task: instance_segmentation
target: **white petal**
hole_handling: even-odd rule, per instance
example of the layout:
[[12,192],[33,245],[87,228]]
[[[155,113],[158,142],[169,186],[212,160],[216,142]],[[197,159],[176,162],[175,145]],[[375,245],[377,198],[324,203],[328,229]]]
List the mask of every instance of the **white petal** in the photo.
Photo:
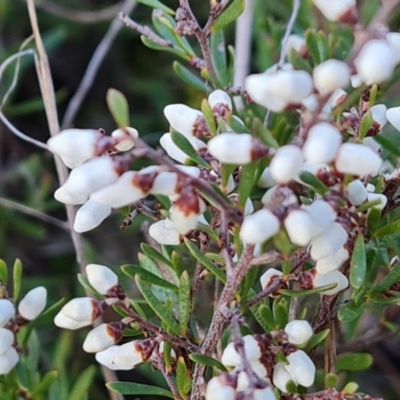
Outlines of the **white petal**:
[[307,354],[303,350],[298,350],[286,356],[289,363],[289,365],[284,366],[289,373],[295,383],[301,385],[305,387],[309,387],[313,385],[315,377],[315,373],[316,369],[314,364]]
[[77,211],[76,216],[74,223],[74,230],[79,233],[85,232],[93,229],[100,225],[111,213],[111,207],[108,205],[100,204],[90,199]]
[[290,104],[299,104],[307,97],[312,93],[313,87],[313,82],[311,76],[307,72],[299,70],[288,71],[280,70],[273,76],[273,80],[272,84],[273,88],[273,92],[275,93],[285,100]]
[[255,389],[254,391],[253,400],[276,400],[276,397],[272,388],[270,387],[265,387],[267,388],[259,389]]
[[309,322],[305,320],[293,320],[286,324],[284,331],[288,336],[288,340],[291,344],[298,345],[303,345],[307,343],[313,335],[313,330]]
[[304,163],[302,152],[300,148],[294,145],[286,145],[279,148],[272,160],[270,166],[270,170],[272,178],[278,183],[287,183],[296,177]]
[[260,177],[258,182],[257,183],[258,186],[262,188],[269,188],[275,185],[276,185],[276,183],[273,179],[271,175],[271,172],[269,167],[266,167]]
[[331,223],[335,221],[337,214],[336,212],[329,203],[320,199],[315,201],[311,204],[306,206],[304,205],[301,207],[309,213],[314,222],[318,227],[318,233],[322,233],[324,231],[329,227]]
[[138,138],[139,134],[137,130],[135,128],[129,127],[125,127],[127,128],[114,130],[111,134],[111,137],[118,139],[122,139],[115,147],[117,150],[122,152],[127,151],[133,148],[134,146],[134,141],[127,135],[126,134],[126,130],[132,138]]
[[275,385],[282,393],[287,393],[286,385],[293,379],[282,363],[277,363],[274,368],[273,376],[272,380],[273,380],[274,387]]
[[400,131],[400,107],[393,107],[386,110],[386,116],[388,120],[393,126],[396,130]]
[[[247,360],[252,362],[258,360],[261,356],[261,350],[258,341],[251,335],[247,335],[242,338],[244,344],[244,348]],[[239,354],[236,350],[233,342],[230,342],[224,350],[221,359],[221,363],[226,366],[230,366],[234,367],[242,364],[242,359]]]
[[134,368],[134,366],[125,366],[117,365],[113,363],[113,360],[120,347],[121,346],[115,345],[111,346],[104,350],[96,353],[95,357],[97,362],[98,362],[103,365],[112,370],[130,370]]
[[30,290],[20,302],[18,306],[18,310],[20,315],[25,319],[30,321],[34,319],[40,315],[45,308],[47,299],[47,291],[44,287],[40,286]]
[[336,270],[325,274],[316,273],[313,279],[313,284],[314,288],[316,288],[335,283],[338,285],[332,289],[326,290],[319,293],[325,295],[333,295],[340,292],[344,290],[348,287],[349,283],[347,277],[339,271]]
[[381,201],[380,204],[378,204],[372,207],[381,210],[386,206],[387,202],[387,198],[385,195],[376,193],[368,193],[367,200],[368,198],[368,202],[374,201],[379,199]]
[[[170,158],[183,164],[189,159],[188,155],[181,150],[173,141],[170,133],[165,133],[160,139],[160,144],[166,152]],[[204,142],[197,138],[193,136],[188,136],[187,138],[194,149],[197,151],[208,146]]]
[[90,322],[94,320],[98,317],[98,308],[97,301],[91,298],[87,297],[82,297],[80,298],[75,298],[71,300],[65,305],[63,307],[60,312],[66,316],[74,320],[83,322],[88,321]]
[[14,347],[10,347],[4,354],[0,355],[0,375],[8,374],[11,370],[15,367],[19,360],[19,355]]
[[171,222],[172,220],[173,225],[178,232],[182,235],[186,234],[197,227],[198,223],[198,214],[194,213],[186,213],[181,210],[177,206],[173,205],[169,211]]
[[67,182],[60,187],[60,188],[55,191],[54,196],[56,200],[65,204],[74,205],[84,204],[87,200],[88,198],[88,194],[86,193],[77,193],[69,192]]
[[97,264],[88,264],[85,268],[88,280],[91,286],[101,294],[104,295],[113,287],[118,284],[118,276],[109,268],[105,266]]
[[347,64],[341,61],[334,59],[330,59],[323,62],[314,68],[313,73],[314,84],[318,90],[322,93],[329,93],[333,92],[337,89],[344,88],[348,86],[350,82],[350,69]]
[[380,129],[384,129],[383,128],[387,122],[386,111],[387,111],[387,107],[383,104],[377,104],[373,106],[372,106],[369,111],[371,112],[374,122],[378,123],[380,127]]
[[149,229],[149,235],[160,244],[167,245],[178,245],[181,243],[180,234],[176,229],[166,226],[166,220],[161,220],[152,224]]
[[0,356],[4,354],[14,343],[14,338],[15,340],[14,334],[11,330],[0,327]]
[[277,276],[280,277],[284,275],[281,271],[273,268],[269,268],[260,278],[261,285],[264,291],[268,286],[269,286],[273,278]]
[[390,32],[386,34],[386,39],[391,49],[395,59],[395,63],[398,64],[400,61],[400,33],[396,32]]
[[317,260],[316,265],[316,269],[319,274],[325,274],[339,269],[349,258],[349,254],[348,250],[343,247],[341,247],[337,252],[330,256],[323,258]]
[[236,398],[235,388],[231,386],[226,385],[221,378],[221,376],[215,376],[208,382],[205,395],[205,400],[235,400]]
[[367,146],[369,147],[377,153],[379,153],[381,149],[381,145],[373,138],[375,137],[366,137],[362,140],[362,144]]
[[254,244],[261,243],[267,240],[273,236],[279,231],[280,227],[280,221],[273,213],[265,209],[263,209],[258,211],[251,215],[245,217],[240,230],[240,238],[245,242],[249,244]]
[[367,190],[364,185],[361,181],[357,179],[349,183],[348,188],[347,186],[349,200],[353,205],[357,206],[363,203],[367,198],[367,194],[368,194]]
[[287,54],[291,55],[289,53],[293,50],[299,53],[304,49],[306,49],[306,42],[303,36],[295,35],[296,34],[292,34],[288,36],[287,47]]
[[324,232],[312,239],[311,244],[311,249],[310,254],[312,259],[316,260],[330,256],[337,252],[342,246],[346,243],[348,235],[346,231],[342,226],[342,225],[334,221]]
[[124,344],[120,346],[113,359],[113,363],[120,366],[127,367],[133,367],[140,364],[144,361],[141,352],[137,350],[135,345],[139,341],[135,340]]
[[307,246],[311,239],[319,233],[318,228],[311,217],[305,210],[291,210],[287,216],[284,221],[284,225],[287,232],[290,240],[293,244],[301,246]]
[[111,328],[109,324],[103,323],[98,326],[89,332],[83,344],[83,348],[85,352],[89,353],[93,353],[97,352],[102,351],[115,344],[119,340],[122,335],[116,335],[112,328]]
[[0,327],[4,327],[15,315],[15,309],[14,305],[10,300],[6,299],[0,299]]
[[194,133],[194,126],[196,121],[199,117],[203,117],[203,113],[199,111],[189,107],[183,104],[172,104],[164,107],[164,114],[169,123],[173,129],[186,136],[192,136]]
[[208,102],[212,110],[216,105],[221,104],[225,105],[229,110],[232,110],[232,101],[229,95],[225,92],[219,89],[217,89],[210,93],[208,97]]
[[337,0],[333,1],[321,0],[313,0],[314,4],[322,13],[326,18],[332,21],[339,21],[342,15],[343,15],[351,8],[356,6],[355,0]]
[[91,325],[92,321],[77,321],[67,316],[63,313],[61,311],[55,316],[54,321],[54,323],[56,326],[64,329],[75,330]]

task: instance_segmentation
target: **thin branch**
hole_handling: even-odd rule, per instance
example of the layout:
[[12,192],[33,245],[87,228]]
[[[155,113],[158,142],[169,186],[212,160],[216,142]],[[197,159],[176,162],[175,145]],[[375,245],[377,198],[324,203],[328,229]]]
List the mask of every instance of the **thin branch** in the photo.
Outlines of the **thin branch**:
[[[118,14],[114,19],[105,35],[97,47],[88,65],[81,82],[76,92],[69,103],[64,116],[61,126],[64,129],[71,127],[76,116],[87,94],[92,86],[98,71],[115,38],[123,26]],[[125,1],[120,11],[128,15],[133,10],[136,5],[136,2],[132,0],[125,0]]]
[[69,231],[68,223],[59,220],[53,217],[34,209],[10,200],[0,197],[0,205],[1,205],[7,208],[16,210],[21,212],[32,217],[39,219],[43,221],[54,225],[62,229]]

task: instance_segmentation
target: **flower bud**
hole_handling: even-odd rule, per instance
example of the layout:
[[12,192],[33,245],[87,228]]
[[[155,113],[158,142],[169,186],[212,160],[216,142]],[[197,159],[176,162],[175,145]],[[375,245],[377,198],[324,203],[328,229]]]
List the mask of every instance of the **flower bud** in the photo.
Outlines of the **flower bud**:
[[80,298],[75,298],[71,300],[65,305],[63,307],[60,312],[61,313],[70,318],[77,321],[86,321],[91,322],[98,318],[102,313],[102,308],[99,302],[91,298],[87,297],[82,297]]
[[[287,54],[289,54],[290,56],[291,51],[295,51],[301,54],[301,55],[307,51],[306,41],[305,40],[303,36],[300,36],[295,34],[291,34],[288,38],[287,43]],[[284,43],[282,43],[283,47]]]
[[[282,277],[284,274],[279,270],[273,268],[269,268],[260,278],[260,282],[263,290],[266,290],[272,282],[272,280],[276,277]],[[273,293],[269,296],[273,297]]]
[[0,355],[0,375],[8,374],[11,370],[15,367],[19,360],[19,355],[14,347],[10,347],[6,352]]
[[214,108],[220,106],[224,107],[227,111],[231,112],[232,110],[232,101],[229,95],[225,92],[219,89],[217,89],[210,93],[208,97],[208,102],[212,110],[214,111]]
[[0,299],[0,327],[4,327],[15,315],[15,309],[14,305],[10,300],[6,299]]
[[258,186],[262,188],[270,188],[277,184],[276,183],[273,179],[271,175],[271,172],[269,167],[266,167],[260,177],[257,183]]
[[324,93],[329,93],[333,92],[337,89],[344,88],[348,86],[350,82],[350,69],[347,64],[341,61],[334,59],[330,59],[323,62],[314,68],[313,74],[313,78],[315,86],[319,92]]
[[377,133],[378,132],[383,129],[387,122],[386,111],[387,111],[387,107],[383,104],[377,104],[373,106],[372,106],[369,111],[370,111],[373,119],[374,123],[378,125],[377,129]]
[[356,4],[355,0],[336,0],[331,2],[326,0],[313,0],[314,5],[315,5],[328,20],[335,21],[348,22],[352,23],[356,22]]
[[321,122],[313,126],[309,131],[306,142],[303,147],[303,155],[305,160],[310,163],[315,165],[332,162],[335,158],[342,142],[342,135],[335,127],[330,124],[325,122]]
[[196,125],[198,125],[200,119],[203,120],[204,118],[203,113],[199,111],[189,107],[183,104],[172,104],[164,107],[164,114],[170,125],[173,129],[186,136],[196,136]]
[[122,152],[127,151],[133,148],[134,146],[134,142],[133,138],[138,138],[139,134],[137,130],[135,128],[129,127],[125,127],[127,128],[114,130],[111,134],[111,137],[121,140],[114,146],[117,150]]
[[111,346],[104,350],[96,353],[95,357],[97,362],[103,365],[112,370],[130,370],[134,368],[134,366],[129,366],[131,365],[125,366],[117,365],[113,363],[113,360],[115,356],[119,350],[121,346],[115,345]]
[[153,341],[149,339],[143,340],[135,340],[124,344],[120,346],[113,360],[114,364],[126,367],[130,366],[131,367],[137,366],[147,360],[151,355],[154,349],[155,345]]
[[344,174],[356,175],[362,177],[369,175],[373,176],[377,175],[382,164],[382,160],[380,156],[368,146],[362,144],[348,143],[343,143],[340,148],[335,163],[336,169],[340,172]]
[[118,284],[118,276],[109,268],[105,266],[97,264],[89,264],[85,267],[87,278],[91,286],[99,293],[105,296],[110,289]]
[[316,272],[313,278],[313,287],[316,288],[335,283],[338,285],[331,289],[319,293],[322,295],[334,295],[344,290],[348,287],[349,283],[347,277],[340,272],[336,270],[323,274]]
[[111,346],[116,344],[122,337],[122,331],[121,327],[119,323],[109,324],[103,323],[98,326],[89,332],[83,344],[83,348],[85,352],[89,353],[93,353],[97,352],[102,351]]
[[20,302],[18,306],[18,311],[21,316],[26,320],[30,321],[35,319],[42,313],[45,308],[47,299],[47,290],[43,287],[40,286],[30,290]]
[[330,256],[337,252],[342,246],[346,243],[348,235],[346,231],[342,226],[342,225],[336,222],[332,222],[326,230],[319,235],[312,239],[311,244],[311,249],[310,254],[312,259],[316,260]]
[[171,208],[169,212],[170,214],[170,219],[174,227],[181,235],[185,235],[187,233],[191,230],[196,228],[198,223],[198,216],[203,212],[205,212],[201,210],[201,204],[200,200],[195,191],[191,186],[187,186],[182,190],[180,195]]
[[0,356],[4,354],[14,343],[14,334],[11,330],[0,327]]
[[351,83],[351,85],[353,88],[357,88],[361,86],[363,83],[362,79],[361,78],[358,74],[353,74],[355,75],[351,75],[350,79]]
[[367,198],[367,194],[368,194],[367,190],[364,185],[361,181],[357,179],[349,183],[347,188],[348,192],[348,196],[349,200],[353,205],[357,206],[363,203]]
[[[170,133],[165,133],[160,139],[160,144],[166,152],[170,158],[183,164],[190,159],[187,154],[182,151],[173,141]],[[196,137],[192,136],[188,136],[187,138],[196,152],[203,148],[207,146],[204,142]]]
[[255,389],[254,392],[253,396],[253,400],[276,400],[276,397],[274,392],[272,388],[270,387],[266,387],[262,389]]
[[370,202],[380,199],[381,203],[374,206],[372,207],[381,210],[386,206],[387,202],[387,198],[385,195],[376,193],[368,193],[367,199],[369,203]]
[[246,243],[251,244],[255,244],[262,243],[269,239],[273,236],[279,231],[280,227],[280,222],[278,218],[270,211],[265,209],[261,209],[253,214],[245,217],[242,224],[240,231],[240,238]]
[[290,241],[294,244],[300,246],[306,246],[310,242],[312,238],[318,234],[318,228],[315,224],[313,220],[308,213],[304,210],[299,209],[297,210],[293,210],[289,212],[284,221],[284,225],[289,237]]
[[66,129],[53,136],[48,140],[47,145],[50,151],[61,156],[66,166],[72,169],[82,164],[86,161],[96,156],[96,145],[99,139],[103,137],[102,133],[97,130],[87,129]]
[[362,145],[363,144],[369,147],[377,153],[379,153],[381,149],[381,145],[375,140],[373,136],[367,136],[369,137],[365,137],[362,141]]
[[400,106],[398,107],[394,107],[387,109],[386,114],[387,119],[393,126],[396,130],[400,131]]
[[[258,340],[252,335],[247,335],[242,337],[246,359],[251,362],[258,360],[261,356],[261,349]],[[221,357],[221,363],[226,366],[230,366],[234,367],[238,366],[242,364],[242,359],[238,352],[236,351],[234,342],[230,342],[225,348]]]
[[95,228],[101,224],[111,213],[111,207],[108,205],[98,203],[91,199],[90,199],[81,207],[80,207],[76,214],[73,229],[74,227],[75,232],[81,233],[89,231]]
[[289,364],[284,366],[289,373],[293,381],[297,384],[299,384],[305,387],[309,387],[313,385],[315,377],[315,373],[316,369],[314,364],[308,355],[304,351],[300,350],[296,350],[296,351],[290,354],[286,357]]
[[300,148],[294,145],[286,145],[279,148],[273,158],[270,164],[270,172],[273,179],[278,183],[287,183],[294,179],[302,168],[304,161],[302,152]]
[[276,386],[281,392],[286,393],[287,393],[287,389],[286,388],[288,383],[293,379],[282,363],[277,363],[274,368],[273,376],[272,380],[275,387]]
[[64,329],[75,330],[91,325],[92,321],[85,320],[83,321],[77,321],[67,316],[61,312],[60,312],[55,316],[54,321],[54,323],[56,326]]
[[314,222],[314,224],[318,227],[317,230],[318,234],[319,234],[326,230],[330,226],[332,222],[334,222],[337,216],[336,212],[329,203],[320,199],[315,201],[309,205],[303,205],[302,209],[306,210]]
[[70,193],[68,189],[68,185],[64,183],[61,187],[56,190],[54,194],[54,198],[58,201],[65,204],[71,205],[75,205],[84,204],[88,199],[88,193]]
[[165,245],[179,245],[181,241],[179,232],[175,229],[171,229],[166,227],[165,220],[161,220],[152,224],[149,229],[149,235],[160,244]]
[[390,32],[386,34],[386,39],[391,49],[394,56],[396,65],[400,62],[400,33],[396,32]]
[[323,258],[317,260],[316,265],[316,271],[320,274],[325,274],[339,269],[349,258],[349,253],[347,249],[342,246],[337,252],[330,256]]
[[212,378],[207,385],[205,396],[205,400],[236,400],[236,384],[235,379],[228,374],[222,374]]
[[304,320],[292,320],[286,325],[284,330],[288,337],[288,341],[292,344],[301,346],[307,343],[313,335],[313,330],[311,326],[308,321]]
[[267,153],[269,150],[250,134],[244,133],[239,134],[237,133],[222,133],[212,138],[207,144],[208,152],[219,161],[226,164],[245,165],[259,158]]
[[396,60],[392,50],[386,40],[379,40],[375,39],[367,42],[361,49],[354,62],[357,72],[361,79],[368,85],[379,84],[391,78],[395,67]]

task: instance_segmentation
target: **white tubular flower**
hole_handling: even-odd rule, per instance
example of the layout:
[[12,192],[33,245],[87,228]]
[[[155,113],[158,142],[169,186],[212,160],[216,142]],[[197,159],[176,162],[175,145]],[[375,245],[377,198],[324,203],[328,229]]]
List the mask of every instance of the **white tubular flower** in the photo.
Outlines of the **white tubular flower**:
[[335,158],[342,142],[342,136],[338,129],[337,129],[332,125],[324,121],[313,126],[309,131],[306,142],[303,147],[303,154],[306,161],[311,164],[315,165],[332,162]]
[[357,206],[363,203],[367,198],[368,193],[366,188],[363,183],[359,180],[358,179],[349,183],[347,188],[349,201],[354,205]]
[[358,74],[366,85],[379,84],[391,78],[395,67],[396,61],[393,51],[386,40],[379,40],[375,39],[369,41],[364,45],[354,61],[355,66]]
[[329,227],[331,223],[335,221],[337,214],[336,212],[329,203],[320,199],[315,201],[309,205],[303,205],[302,208],[306,210],[309,214],[318,228],[318,235],[324,231]]
[[396,130],[400,131],[400,106],[396,107],[394,107],[387,109],[386,114],[387,119],[393,126]]
[[199,118],[205,118],[202,112],[189,107],[183,104],[172,104],[164,107],[164,114],[170,125],[173,129],[186,136],[193,136],[196,131],[196,123]]
[[72,194],[88,195],[105,186],[109,185],[117,180],[120,174],[117,170],[112,158],[108,156],[103,156],[87,161],[87,162],[72,170],[66,183],[65,183],[67,191]]
[[304,37],[294,34],[290,34],[288,38],[287,45],[287,53],[290,54],[290,52],[294,50],[295,51],[299,53],[301,53],[306,50],[307,50],[306,43]]
[[[269,268],[260,278],[260,282],[263,290],[267,289],[268,287],[271,283],[274,277],[282,277],[284,274],[279,270],[273,268]],[[273,295],[271,294],[270,296],[272,297]]]
[[83,350],[88,353],[94,353],[102,351],[115,344],[122,339],[122,333],[121,328],[110,324],[103,323],[98,326],[89,332],[83,344]]
[[277,363],[274,368],[273,376],[272,380],[275,387],[276,386],[281,392],[286,393],[287,393],[286,385],[293,379],[285,367],[282,363]]
[[101,204],[91,199],[90,199],[77,211],[73,227],[76,232],[81,233],[89,231],[95,228],[101,224],[111,213],[112,209],[109,205]]
[[224,106],[227,110],[232,111],[232,101],[229,95],[225,92],[219,89],[217,89],[210,93],[208,97],[208,102],[212,110],[216,106],[220,105]]
[[0,330],[0,356],[4,354],[14,343],[14,333],[8,329],[1,327]]
[[270,387],[265,387],[267,388],[259,389],[255,389],[254,392],[253,396],[253,400],[276,400],[276,397],[272,388]]
[[387,122],[386,111],[387,111],[387,107],[383,104],[377,104],[373,106],[372,106],[369,111],[370,111],[374,122],[379,125],[379,131],[383,129]]
[[297,350],[286,357],[289,364],[284,366],[289,373],[295,383],[301,385],[305,387],[309,387],[313,385],[315,377],[315,373],[316,369],[314,364],[308,355],[302,350]]
[[154,343],[147,339],[143,340],[135,340],[124,344],[120,346],[113,359],[113,363],[125,367],[134,367],[141,364],[149,358],[154,348]]
[[400,61],[400,33],[396,32],[390,32],[386,34],[386,39],[389,45],[392,50],[395,60],[396,66]]
[[298,209],[300,210],[293,210],[289,212],[284,221],[284,225],[289,237],[290,241],[294,244],[300,246],[307,246],[311,239],[319,233],[318,228],[309,214],[304,210]]
[[284,330],[288,337],[288,341],[292,344],[296,345],[301,346],[307,343],[313,335],[313,330],[311,326],[308,321],[304,320],[292,320],[285,326]]
[[368,201],[369,202],[374,201],[379,199],[381,203],[374,206],[372,207],[381,210],[386,206],[387,202],[387,198],[385,195],[376,193],[368,193],[367,197]]
[[271,174],[270,167],[266,167],[260,177],[258,182],[257,183],[258,186],[262,188],[270,188],[277,184],[276,183],[272,177]]
[[348,143],[343,143],[340,148],[335,163],[336,169],[340,172],[345,174],[356,175],[362,177],[369,175],[374,176],[378,174],[382,163],[381,157],[373,150],[368,146],[362,144]]
[[272,159],[270,166],[270,172],[273,179],[278,183],[288,183],[297,176],[302,167],[304,163],[302,152],[300,148],[294,145],[286,145],[279,148],[276,153]]
[[349,258],[349,253],[347,249],[342,246],[337,252],[330,256],[323,258],[317,260],[316,265],[316,271],[320,274],[325,274],[339,269]]
[[329,226],[324,232],[312,239],[311,244],[311,249],[310,254],[312,259],[316,260],[330,256],[334,254],[347,242],[348,234],[341,224],[336,222],[332,222]]
[[240,134],[236,133],[222,133],[212,138],[207,144],[208,152],[219,161],[226,164],[245,165],[257,159],[266,154],[268,150],[257,141],[251,134],[243,133]]
[[245,217],[240,230],[240,238],[246,243],[251,244],[255,244],[262,243],[269,239],[273,236],[279,231],[280,227],[280,222],[278,218],[270,211],[265,209],[261,209],[253,214]]
[[71,193],[69,192],[67,183],[65,183],[59,188],[55,191],[54,196],[56,200],[65,204],[71,205],[75,205],[84,204],[88,199],[88,193]]
[[236,382],[230,378],[229,374],[223,374],[214,377],[208,382],[205,395],[205,400],[236,400]]
[[105,296],[109,290],[113,287],[117,285],[119,281],[117,275],[109,268],[105,266],[97,264],[89,264],[85,267],[87,278],[91,286],[99,293]]
[[348,287],[349,283],[347,277],[339,271],[335,270],[324,274],[320,274],[317,271],[313,277],[313,287],[316,288],[335,283],[338,285],[332,289],[321,292],[319,294],[326,295],[334,295],[344,290]]
[[149,229],[149,235],[160,244],[165,245],[179,245],[181,241],[181,237],[179,233],[176,229],[171,229],[166,227],[166,220],[161,220],[152,224]]
[[[190,158],[183,152],[173,141],[170,133],[165,133],[160,139],[160,144],[166,152],[170,158],[183,164]],[[193,136],[188,136],[187,138],[194,149],[197,151],[207,146],[203,141]]]
[[348,86],[350,82],[350,69],[347,64],[341,61],[334,59],[330,59],[323,62],[314,68],[313,72],[313,76],[314,84],[318,91],[322,93],[330,93],[340,88],[344,88]]
[[[245,335],[242,339],[244,343],[244,347],[246,358],[249,362],[257,361],[261,356],[261,349],[259,344],[257,340],[254,336],[250,335]],[[221,363],[226,366],[235,367],[241,365],[242,361],[241,357],[237,351],[236,351],[234,343],[230,342],[225,348],[221,357]]]
[[113,363],[113,360],[115,356],[119,350],[120,346],[116,345],[112,346],[111,346],[104,350],[96,353],[95,358],[97,362],[103,365],[112,370],[130,370],[134,368],[134,366],[125,366],[117,365]]
[[6,352],[0,355],[0,375],[8,374],[11,370],[15,367],[19,360],[19,355],[14,347],[10,347]]
[[48,140],[47,144],[50,151],[61,156],[65,164],[72,169],[82,164],[86,161],[96,156],[96,145],[98,140],[104,137],[98,130],[86,129],[66,129],[53,136]]
[[75,298],[71,300],[65,305],[63,307],[60,312],[66,316],[76,321],[87,322],[92,322],[100,316],[102,312],[99,302],[91,298],[87,297],[82,297],[80,298]]
[[[317,7],[326,18],[332,21],[346,21],[350,18],[346,15],[356,13],[356,0],[336,0],[332,2],[329,2],[325,0],[313,0],[314,5]],[[353,17],[350,19],[352,20],[355,18]]]
[[20,302],[18,306],[18,311],[21,316],[26,320],[30,321],[38,317],[42,313],[45,308],[47,299],[47,291],[44,287],[40,286],[30,290]]
[[64,329],[75,330],[91,325],[92,321],[86,321],[88,320],[81,321],[77,321],[67,316],[60,312],[55,316],[54,320],[54,324],[58,327]]
[[6,299],[0,299],[0,327],[4,327],[15,315],[15,309],[14,305],[10,300]]
[[129,127],[127,127],[123,129],[118,129],[114,130],[111,134],[111,137],[115,138],[120,140],[118,144],[114,145],[117,150],[122,152],[127,151],[133,148],[134,146],[134,140],[131,138],[138,138],[139,134],[138,132],[135,128]]

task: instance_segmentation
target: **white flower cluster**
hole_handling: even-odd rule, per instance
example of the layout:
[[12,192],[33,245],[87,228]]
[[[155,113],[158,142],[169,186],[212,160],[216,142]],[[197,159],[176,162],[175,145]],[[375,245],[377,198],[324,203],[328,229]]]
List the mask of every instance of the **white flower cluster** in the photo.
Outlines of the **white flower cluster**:
[[22,324],[35,319],[42,313],[46,305],[47,297],[47,290],[43,287],[36,287],[28,292],[20,301],[18,305],[18,312],[16,312],[15,305],[11,300],[4,298],[0,300],[0,375],[9,373],[19,361],[19,355],[16,349],[15,337],[16,327]]
[[[236,393],[246,393],[252,385],[252,379],[249,374],[254,374],[258,381],[258,388],[262,383],[266,387],[255,389],[253,395],[255,399],[260,399],[276,400],[275,394],[272,389],[272,385],[279,389],[282,393],[287,393],[287,384],[291,381],[296,385],[310,387],[314,382],[316,368],[312,361],[303,350],[297,348],[305,345],[313,335],[313,331],[309,323],[304,320],[293,320],[286,325],[283,331],[275,331],[265,335],[247,335],[242,338],[244,354],[251,371],[245,366],[242,356],[238,351],[234,342],[230,342],[224,350],[221,359],[222,364],[230,370],[229,374],[220,375],[211,379],[207,386],[206,395],[206,400],[223,399],[235,399]],[[286,362],[278,362],[276,356],[281,350],[285,354]]]

